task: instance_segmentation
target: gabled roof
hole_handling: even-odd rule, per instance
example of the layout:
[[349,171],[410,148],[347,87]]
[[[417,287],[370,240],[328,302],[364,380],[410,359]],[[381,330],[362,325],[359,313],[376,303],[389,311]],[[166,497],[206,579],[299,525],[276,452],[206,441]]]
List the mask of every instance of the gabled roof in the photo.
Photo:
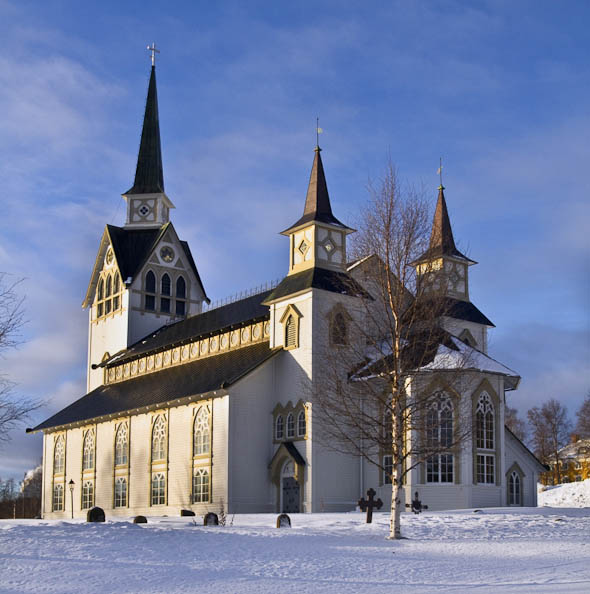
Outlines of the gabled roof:
[[109,366],[132,360],[151,352],[155,352],[193,340],[199,337],[254,321],[271,318],[269,308],[262,303],[271,291],[266,291],[229,304],[185,319],[169,325],[165,325],[137,342],[127,349],[116,354],[99,366]]
[[165,404],[211,392],[228,388],[283,349],[270,349],[267,341],[224,353],[137,377],[123,382],[100,386],[27,432],[34,432],[109,416]]
[[457,249],[455,244],[445,199],[444,194],[444,188],[441,184],[439,187],[439,192],[432,228],[429,247],[413,264],[430,260],[444,256],[449,256],[465,260],[471,264],[475,264],[476,262],[468,258]]
[[[132,280],[148,259],[168,229],[175,231],[172,223],[168,222],[159,228],[151,229],[131,229],[110,225],[106,225],[102,241],[106,238],[112,246],[121,277],[124,284],[130,277]],[[179,241],[206,300],[209,301],[187,242]],[[101,252],[99,250],[84,302],[82,307],[88,307],[92,298],[92,291],[101,262],[100,258]]]
[[351,230],[333,216],[322,162],[320,154],[321,150],[318,145],[315,149],[315,154],[309,181],[306,199],[303,216],[294,224],[281,233],[286,234],[299,227],[312,221],[316,221],[338,226],[347,230]]
[[549,470],[549,466],[542,463],[529,448],[525,445],[523,441],[516,436],[509,428],[509,427],[505,425],[505,433],[508,437],[513,439],[521,448],[532,460],[537,466],[539,471],[542,472]]
[[473,303],[449,297],[444,297],[445,302],[443,306],[444,315],[456,319],[468,321],[492,327],[496,327]]
[[269,304],[284,297],[297,294],[309,289],[320,289],[340,294],[352,296],[359,296],[371,298],[367,292],[359,283],[346,273],[334,271],[322,268],[313,267],[298,273],[285,277],[279,284],[266,298],[264,303]]
[[164,193],[164,185],[158,109],[155,68],[152,64],[149,83],[142,131],[134,184],[124,195],[134,194]]

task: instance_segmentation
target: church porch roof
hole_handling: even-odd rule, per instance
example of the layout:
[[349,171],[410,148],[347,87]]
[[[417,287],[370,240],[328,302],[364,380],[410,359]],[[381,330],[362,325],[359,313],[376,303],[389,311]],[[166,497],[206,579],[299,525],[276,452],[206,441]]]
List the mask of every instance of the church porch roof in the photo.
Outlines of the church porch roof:
[[100,386],[27,432],[35,432],[100,419],[164,405],[168,403],[181,404],[187,399],[218,390],[225,390],[283,349],[269,349],[268,341],[228,352],[214,357],[202,359],[117,383]]

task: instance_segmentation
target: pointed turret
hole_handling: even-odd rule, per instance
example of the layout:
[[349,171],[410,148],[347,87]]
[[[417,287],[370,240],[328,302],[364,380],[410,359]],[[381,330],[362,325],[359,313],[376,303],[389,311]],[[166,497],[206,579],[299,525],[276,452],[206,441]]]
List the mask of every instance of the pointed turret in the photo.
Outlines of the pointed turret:
[[346,229],[350,229],[335,218],[332,212],[327,186],[323,165],[320,153],[322,149],[316,145],[314,159],[310,176],[303,216],[294,224],[281,233],[288,235],[292,230],[314,221],[332,225],[336,225]]
[[159,123],[158,107],[156,83],[155,66],[152,64],[147,97],[140,145],[137,163],[134,185],[124,194],[143,194],[164,193],[164,185],[162,159]]
[[433,222],[429,246],[428,250],[417,259],[415,263],[447,256],[462,259],[472,264],[477,263],[468,258],[456,248],[444,194],[444,186],[440,185],[438,189],[439,191]]

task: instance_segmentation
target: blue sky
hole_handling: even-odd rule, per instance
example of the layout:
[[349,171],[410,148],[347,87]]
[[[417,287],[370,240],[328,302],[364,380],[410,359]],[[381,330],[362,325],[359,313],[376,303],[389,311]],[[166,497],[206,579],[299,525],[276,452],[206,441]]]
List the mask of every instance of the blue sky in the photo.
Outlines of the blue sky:
[[[590,388],[590,208],[589,193],[590,5],[585,1],[558,3],[550,1],[230,2],[42,2],[0,0],[0,175],[3,191],[0,243],[0,270],[24,278],[28,322],[20,348],[0,361],[1,371],[19,383],[19,392],[48,401],[30,424],[40,421],[84,393],[87,346],[87,313],[80,308],[104,224],[123,224],[125,209],[120,194],[132,184],[149,72],[148,42],[160,46],[157,74],[166,191],[178,209],[171,216],[179,235],[190,243],[207,292],[213,300],[285,275],[288,264],[286,240],[277,233],[296,220],[302,211],[315,141],[315,117],[320,116],[322,153],[334,212],[342,220],[351,222],[365,201],[367,181],[380,176],[389,154],[403,177],[436,199],[438,157],[443,156],[447,201],[457,243],[480,264],[471,269],[471,299],[497,326],[490,336],[490,354],[523,375],[521,388],[507,397],[521,412],[552,397],[560,398],[573,414]],[[41,458],[41,439],[18,431],[0,454],[0,476],[19,475]]]

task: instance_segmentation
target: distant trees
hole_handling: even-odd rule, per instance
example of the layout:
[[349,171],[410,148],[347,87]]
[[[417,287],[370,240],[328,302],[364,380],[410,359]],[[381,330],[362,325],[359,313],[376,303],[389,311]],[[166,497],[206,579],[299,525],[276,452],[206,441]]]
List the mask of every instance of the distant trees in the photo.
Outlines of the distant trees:
[[554,482],[561,483],[561,474],[559,450],[569,443],[572,426],[567,414],[567,408],[555,399],[550,399],[540,407],[534,407],[528,411],[527,416],[531,432],[531,444],[536,455],[541,461],[552,465],[554,476]]
[[526,442],[528,435],[528,428],[525,420],[519,417],[517,409],[506,405],[505,410],[505,424],[515,436],[519,438],[521,441]]
[[590,390],[580,408],[576,413],[577,421],[575,431],[581,438],[590,438]]
[[[7,273],[0,273],[0,356],[8,349],[15,348],[19,342],[19,333],[25,321],[22,298],[18,296],[16,288],[20,281],[11,280]],[[29,414],[40,406],[39,402],[19,396],[17,400],[14,395],[14,383],[4,375],[0,373],[0,443],[7,441],[10,430],[27,418]]]
[[25,473],[23,481],[18,485],[13,478],[5,480],[0,479],[0,518],[34,518],[40,516],[41,506],[42,466],[41,465]]

